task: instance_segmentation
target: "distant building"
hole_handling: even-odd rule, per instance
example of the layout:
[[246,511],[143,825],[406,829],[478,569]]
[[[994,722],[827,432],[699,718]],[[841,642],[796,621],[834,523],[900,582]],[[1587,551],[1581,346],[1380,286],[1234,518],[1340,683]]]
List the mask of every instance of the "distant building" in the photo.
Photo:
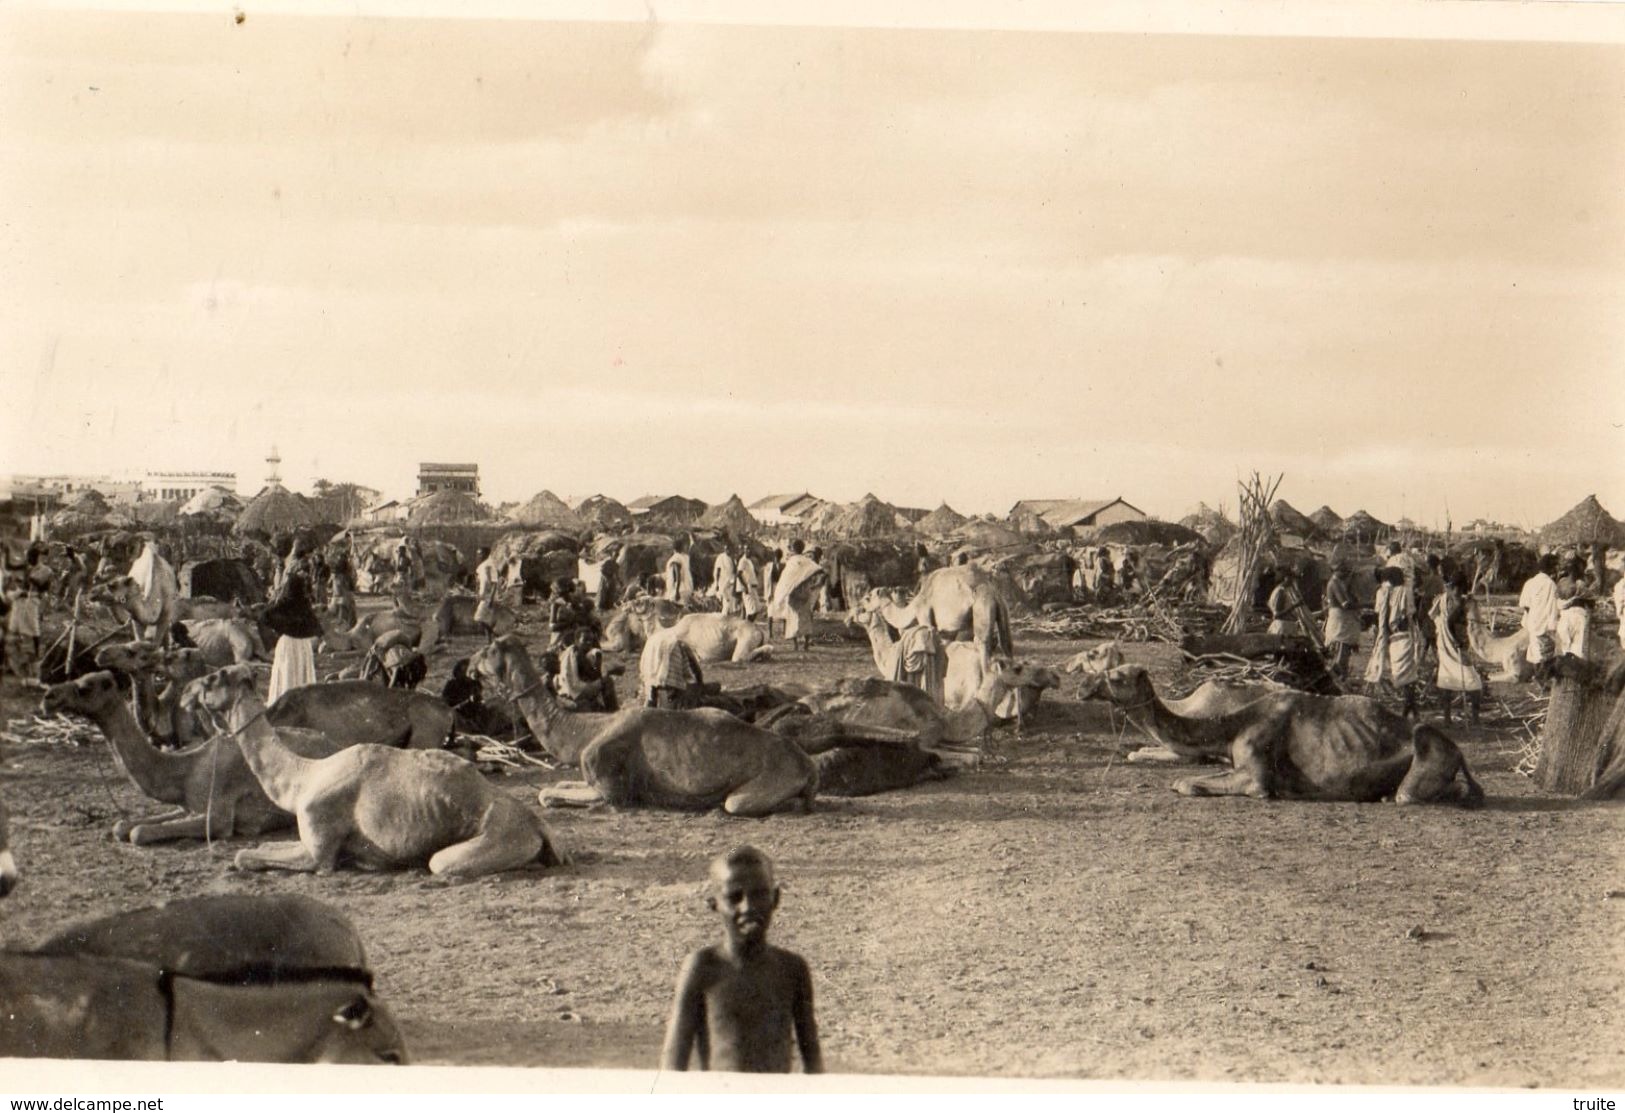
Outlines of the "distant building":
[[1118,497],[1110,499],[1077,499],[1021,500],[1012,507],[1008,517],[1014,518],[1024,514],[1036,515],[1057,530],[1107,525],[1116,522],[1147,519],[1149,515]]
[[766,526],[792,525],[800,523],[814,510],[822,504],[822,500],[804,492],[799,494],[771,495],[748,505],[747,509],[753,517]]
[[140,481],[117,480],[105,475],[62,474],[58,475],[19,475],[10,476],[10,489],[25,497],[61,501],[74,494],[88,490],[96,491],[113,504],[132,504],[139,499],[142,489]]
[[205,471],[147,472],[141,483],[142,498],[166,501],[178,500],[184,501],[211,487],[219,487],[234,494],[237,490],[237,477],[235,472]]
[[627,504],[627,509],[632,515],[635,523],[668,526],[691,526],[707,509],[707,504],[701,500],[688,498],[678,495],[666,496],[648,495]]
[[418,478],[418,495],[423,496],[446,490],[461,492],[475,498],[480,496],[478,465],[471,463],[420,463]]

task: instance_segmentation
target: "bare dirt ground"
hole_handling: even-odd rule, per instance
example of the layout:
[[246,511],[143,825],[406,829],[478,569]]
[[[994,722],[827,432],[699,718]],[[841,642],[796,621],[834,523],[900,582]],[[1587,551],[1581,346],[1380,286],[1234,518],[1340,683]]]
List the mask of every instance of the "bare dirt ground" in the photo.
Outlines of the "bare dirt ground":
[[[1071,679],[1022,739],[1000,731],[983,771],[885,796],[820,802],[818,812],[752,820],[658,811],[550,811],[547,818],[577,856],[574,866],[447,886],[420,872],[319,876],[233,873],[227,864],[240,843],[133,848],[110,840],[112,821],[149,805],[115,768],[104,745],[12,747],[1,779],[24,883],[0,908],[4,943],[24,946],[73,921],[184,894],[300,891],[339,906],[362,928],[382,990],[404,1022],[416,1062],[522,1066],[653,1067],[680,960],[719,931],[699,892],[709,857],[747,841],[777,858],[785,890],[773,937],[811,962],[828,1067],[833,1071],[1266,1082],[1577,1087],[1625,1085],[1625,897],[1625,811],[1542,796],[1513,769],[1520,740],[1502,725],[1455,732],[1491,799],[1483,810],[1178,798],[1168,787],[1184,770],[1123,763],[1106,705],[1075,703]],[[850,642],[710,676],[727,684],[820,680],[870,671],[867,647]],[[1017,636],[1026,656],[1056,664],[1085,644]],[[1180,667],[1171,647],[1133,646],[1128,654],[1168,681]],[[0,699],[3,714],[31,713],[39,698],[7,678]],[[502,787],[534,805],[537,786],[567,773],[503,776]],[[439,655],[425,689],[438,691],[453,656]]]

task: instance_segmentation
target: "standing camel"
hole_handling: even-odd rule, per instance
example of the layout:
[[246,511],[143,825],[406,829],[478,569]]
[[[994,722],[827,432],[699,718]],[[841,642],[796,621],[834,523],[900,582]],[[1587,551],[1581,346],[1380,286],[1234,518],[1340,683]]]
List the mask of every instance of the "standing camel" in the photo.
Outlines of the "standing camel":
[[985,668],[997,654],[1013,658],[1014,648],[1009,626],[1008,607],[991,576],[984,571],[967,565],[939,569],[926,575],[914,597],[906,604],[901,604],[881,589],[872,589],[861,606],[864,611],[879,611],[890,625],[901,631],[916,624],[931,627],[951,642],[966,633],[975,643]]

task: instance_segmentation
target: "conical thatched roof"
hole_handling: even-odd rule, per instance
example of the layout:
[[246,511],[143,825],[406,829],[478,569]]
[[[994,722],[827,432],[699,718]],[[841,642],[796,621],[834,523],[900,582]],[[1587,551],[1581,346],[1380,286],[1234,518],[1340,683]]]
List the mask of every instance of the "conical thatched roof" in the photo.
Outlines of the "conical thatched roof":
[[914,528],[919,533],[932,536],[938,536],[950,533],[962,526],[968,519],[954,510],[945,502],[925,517],[916,522]]
[[1625,526],[1607,512],[1594,495],[1589,495],[1569,511],[1540,530],[1537,541],[1545,545],[1587,545],[1598,543],[1611,547],[1625,545]]
[[1032,509],[1023,509],[1010,515],[1005,523],[1020,533],[1028,535],[1046,535],[1055,533],[1055,527]]
[[234,531],[240,533],[256,530],[272,535],[316,524],[319,516],[304,498],[278,485],[272,485],[251,500],[237,520]]
[[71,509],[87,514],[105,514],[110,508],[110,504],[104,495],[93,488],[85,488],[68,496],[62,503],[63,509]]
[[829,502],[822,504],[803,519],[806,528],[810,533],[821,534],[832,533],[843,515],[854,507],[844,504]]
[[735,494],[724,502],[710,507],[695,523],[696,527],[724,531],[735,537],[751,536],[761,527],[756,519],[751,515],[739,495]]
[[843,538],[863,538],[889,536],[908,528],[906,521],[900,517],[895,507],[881,500],[872,494],[866,494],[863,499],[842,511],[835,519],[830,528],[831,533]]
[[1345,539],[1367,543],[1371,543],[1392,532],[1393,527],[1377,519],[1362,509],[1353,513],[1343,521],[1342,532]]
[[1028,539],[1004,525],[980,519],[973,519],[964,523],[949,536],[959,548],[986,550],[1018,547],[1028,545]]
[[1080,540],[1094,544],[1149,545],[1175,546],[1190,543],[1206,543],[1204,535],[1187,526],[1153,519],[1127,520],[1078,531]]
[[1326,504],[1309,515],[1310,520],[1325,536],[1336,537],[1342,533],[1343,519]]
[[1221,513],[1204,503],[1199,503],[1195,511],[1181,520],[1178,524],[1199,534],[1211,545],[1223,546],[1238,532],[1239,527],[1228,519]]
[[1278,529],[1305,537],[1315,536],[1317,532],[1314,522],[1284,500],[1275,500],[1270,509],[1270,518]]
[[581,501],[575,509],[576,514],[593,529],[606,532],[617,532],[630,529],[634,520],[629,510],[622,503],[599,493]]
[[414,502],[408,516],[408,521],[414,525],[443,525],[469,523],[486,520],[486,514],[474,499],[462,492],[446,489],[434,492]]
[[550,491],[543,489],[526,502],[508,512],[507,516],[509,520],[525,525],[568,531],[578,531],[587,528],[587,521]]
[[244,509],[242,501],[233,493],[221,487],[211,486],[200,491],[181,505],[178,512],[180,516],[206,515],[210,516],[235,519]]

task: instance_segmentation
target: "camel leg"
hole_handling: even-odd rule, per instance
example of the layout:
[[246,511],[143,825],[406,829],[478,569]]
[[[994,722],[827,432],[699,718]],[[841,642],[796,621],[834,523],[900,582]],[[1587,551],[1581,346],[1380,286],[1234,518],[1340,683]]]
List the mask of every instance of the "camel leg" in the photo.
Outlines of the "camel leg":
[[[1484,797],[1483,789],[1472,776],[1460,751],[1446,735],[1429,726],[1420,726],[1413,731],[1414,756],[1409,770],[1394,795],[1394,803],[1402,805],[1436,802],[1461,804],[1470,807],[1481,804]],[[1462,778],[1462,784],[1457,781],[1458,772]]]
[[433,875],[451,878],[470,878],[522,868],[538,859],[545,843],[543,835],[528,815],[517,815],[512,812],[500,813],[494,807],[488,815],[480,833],[473,838],[441,849],[429,859],[428,868]]
[[139,826],[145,826],[172,821],[192,814],[186,807],[180,806],[132,820],[121,819],[113,825],[113,835],[116,841],[127,841],[132,830]]
[[279,869],[301,872],[316,872],[317,864],[310,850],[301,842],[275,844],[242,850],[234,857],[233,868],[242,871],[257,871]]
[[538,796],[539,802],[543,807],[588,807],[605,803],[605,797],[601,792],[584,781],[564,781],[542,788]]
[[148,845],[160,842],[187,839],[221,839],[230,837],[235,827],[234,807],[222,807],[216,806],[207,815],[190,813],[180,817],[158,822],[144,821],[133,826],[129,832],[129,841],[136,845]]
[[1241,732],[1232,744],[1233,770],[1208,776],[1183,779],[1173,784],[1175,792],[1189,796],[1217,796],[1240,795],[1267,800],[1275,795],[1271,776],[1272,736],[1277,724],[1267,722]]
[[[807,794],[807,786],[803,781],[789,786],[782,777],[769,773],[757,777],[736,788],[721,805],[727,814],[748,817],[764,816],[783,807],[792,800],[801,798],[805,810],[811,811],[813,801]],[[811,790],[816,794],[816,782]]]

